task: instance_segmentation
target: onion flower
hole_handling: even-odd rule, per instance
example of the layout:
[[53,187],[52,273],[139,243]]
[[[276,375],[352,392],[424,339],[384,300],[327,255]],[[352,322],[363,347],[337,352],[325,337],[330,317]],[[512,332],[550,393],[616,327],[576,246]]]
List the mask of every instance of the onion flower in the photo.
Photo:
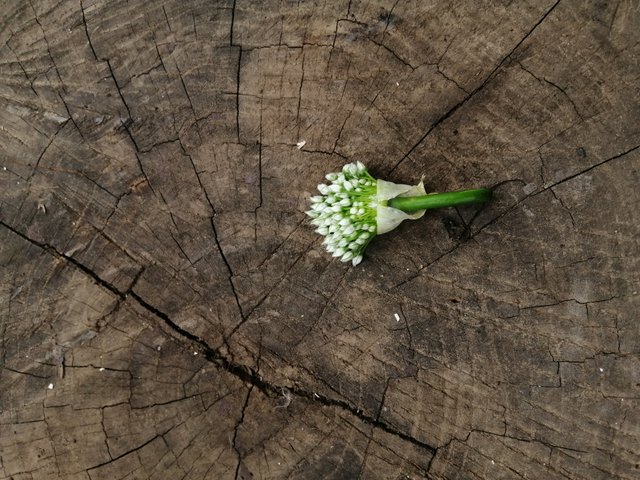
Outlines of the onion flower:
[[329,183],[317,185],[320,195],[311,197],[311,208],[305,213],[312,219],[311,223],[317,227],[316,232],[326,237],[323,242],[327,251],[344,262],[350,262],[355,266],[362,261],[364,251],[371,240],[377,235],[389,232],[398,226],[403,220],[421,218],[428,209],[487,202],[491,197],[492,193],[490,189],[478,189],[444,193],[426,193],[422,181],[414,186],[394,183],[371,177],[364,164],[359,162],[344,165],[341,172],[330,173],[325,176]]

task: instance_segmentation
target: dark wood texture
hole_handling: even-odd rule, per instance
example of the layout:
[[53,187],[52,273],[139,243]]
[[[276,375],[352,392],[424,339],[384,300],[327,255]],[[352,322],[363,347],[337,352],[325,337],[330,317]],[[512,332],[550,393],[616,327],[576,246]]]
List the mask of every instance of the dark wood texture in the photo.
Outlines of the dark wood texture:
[[[184,479],[640,479],[640,4],[636,1],[247,1],[3,0],[0,15],[0,478],[17,480]],[[354,268],[330,259],[304,215],[308,199],[325,174],[358,159],[376,175],[395,182],[416,183],[423,174],[428,191],[495,186],[495,200],[486,206],[439,210],[373,241],[362,264]]]

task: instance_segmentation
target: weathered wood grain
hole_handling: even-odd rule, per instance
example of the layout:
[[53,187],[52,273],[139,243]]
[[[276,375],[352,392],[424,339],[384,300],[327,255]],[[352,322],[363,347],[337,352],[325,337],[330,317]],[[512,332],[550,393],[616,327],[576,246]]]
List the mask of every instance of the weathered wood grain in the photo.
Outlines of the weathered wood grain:
[[[635,1],[439,2],[129,1],[8,0],[0,13],[0,479],[34,479],[235,478],[434,479],[475,478],[632,479],[640,476],[640,214],[638,210],[640,171],[640,5]],[[424,177],[430,192],[494,185],[495,199],[486,206],[436,211],[372,242],[363,263],[354,269],[330,259],[304,216],[307,200],[325,173],[357,159],[366,163],[375,175],[410,184]]]

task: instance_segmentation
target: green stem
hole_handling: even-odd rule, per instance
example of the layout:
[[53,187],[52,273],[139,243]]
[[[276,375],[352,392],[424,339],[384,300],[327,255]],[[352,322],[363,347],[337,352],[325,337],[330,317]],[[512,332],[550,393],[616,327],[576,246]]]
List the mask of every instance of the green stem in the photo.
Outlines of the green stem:
[[423,196],[409,197],[396,197],[388,201],[388,206],[410,213],[420,210],[447,207],[461,205],[483,203],[489,201],[493,195],[491,189],[474,189],[454,192],[428,194]]

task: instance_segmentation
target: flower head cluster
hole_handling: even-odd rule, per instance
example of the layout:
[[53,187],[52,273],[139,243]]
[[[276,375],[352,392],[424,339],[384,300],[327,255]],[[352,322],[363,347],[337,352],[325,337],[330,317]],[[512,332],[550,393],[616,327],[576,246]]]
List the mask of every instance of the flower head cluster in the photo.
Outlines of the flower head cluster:
[[351,261],[354,266],[362,262],[364,249],[377,232],[377,204],[376,200],[377,188],[377,180],[370,175],[364,165],[358,161],[344,166],[341,172],[327,174],[326,178],[331,184],[318,184],[318,189],[321,195],[311,197],[311,209],[305,213],[313,219],[311,223],[317,227],[316,232],[325,236],[324,244],[328,252],[344,262]]

